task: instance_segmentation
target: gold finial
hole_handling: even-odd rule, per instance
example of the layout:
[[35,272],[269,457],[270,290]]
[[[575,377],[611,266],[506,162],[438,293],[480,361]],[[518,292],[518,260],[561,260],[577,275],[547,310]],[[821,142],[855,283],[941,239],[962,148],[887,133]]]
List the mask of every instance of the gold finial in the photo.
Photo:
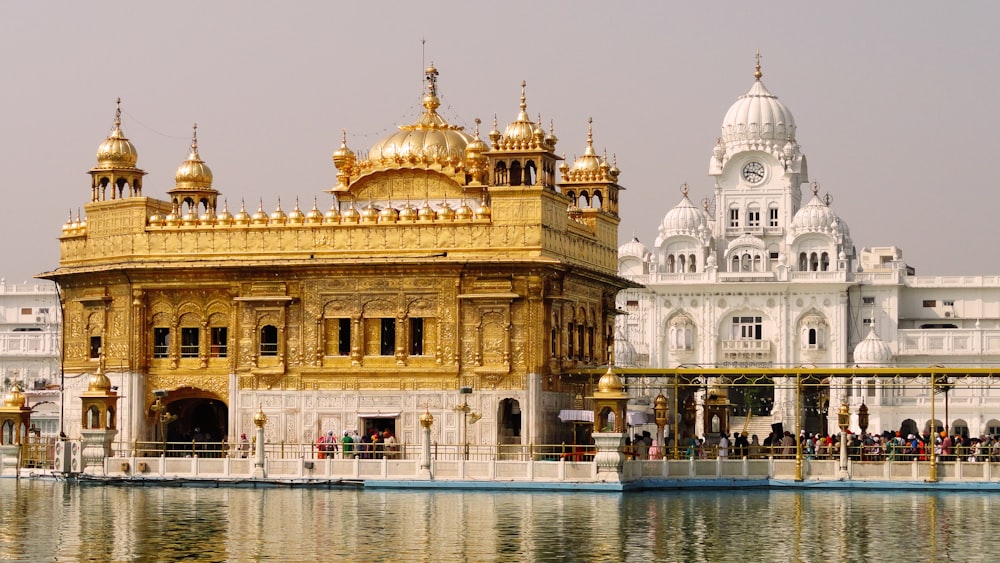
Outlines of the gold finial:
[[592,151],[593,140],[593,136],[592,125],[593,120],[592,117],[588,117],[588,136],[587,140],[588,146]]
[[706,212],[707,213],[709,208],[710,202],[709,198],[705,197],[702,201],[703,208]]
[[756,56],[756,60],[755,71],[754,75],[756,80],[758,81],[762,78],[761,63],[761,58],[760,51],[761,50],[757,49]]
[[685,181],[681,186],[681,190],[682,194],[685,198],[687,197],[689,192],[689,187],[688,185]]
[[818,193],[819,189],[820,189],[818,181],[814,181],[812,184],[812,188],[813,194],[814,196],[819,194]]
[[345,146],[346,146],[346,128],[343,128],[342,131],[342,145]]
[[520,108],[522,111],[526,110],[526,95],[525,91],[526,85],[526,81],[522,80],[521,87]]
[[121,99],[119,96],[116,100],[116,106],[115,119],[114,124],[116,129],[120,127],[121,123]]
[[427,82],[428,94],[432,96],[436,96],[436,83],[438,74],[439,74],[432,61],[429,67],[426,68],[425,73],[425,78]]
[[480,133],[479,132],[479,126],[481,123],[481,119],[477,117],[474,120],[475,124],[475,128],[474,133],[475,138],[479,138]]
[[550,119],[550,126],[549,130],[550,136],[554,136],[554,120]]

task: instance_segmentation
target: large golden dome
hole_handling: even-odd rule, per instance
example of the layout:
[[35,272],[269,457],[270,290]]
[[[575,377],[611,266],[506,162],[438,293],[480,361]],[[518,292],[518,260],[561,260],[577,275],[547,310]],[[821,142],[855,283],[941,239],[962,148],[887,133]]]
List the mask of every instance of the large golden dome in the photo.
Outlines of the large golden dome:
[[114,127],[112,132],[106,140],[97,149],[97,169],[135,168],[137,161],[138,155],[135,147],[124,135],[121,129],[121,120],[120,97],[117,101],[118,106],[115,113]]
[[436,94],[436,78],[439,72],[432,66],[425,70],[428,87],[427,93],[423,99],[424,113],[414,124],[399,126],[400,131],[391,135],[375,145],[369,151],[367,160],[358,164],[361,169],[380,168],[404,166],[437,166],[457,168],[463,164],[467,145],[472,141],[472,137],[463,131],[463,127],[448,124],[436,111],[440,105],[440,101]]
[[25,396],[21,391],[18,385],[14,384],[9,391],[4,397],[3,404],[5,407],[22,408],[26,405],[26,400]]
[[191,151],[187,159],[178,168],[175,176],[176,188],[185,189],[204,189],[211,188],[213,177],[211,169],[200,158],[197,147],[197,126],[195,123],[191,147]]

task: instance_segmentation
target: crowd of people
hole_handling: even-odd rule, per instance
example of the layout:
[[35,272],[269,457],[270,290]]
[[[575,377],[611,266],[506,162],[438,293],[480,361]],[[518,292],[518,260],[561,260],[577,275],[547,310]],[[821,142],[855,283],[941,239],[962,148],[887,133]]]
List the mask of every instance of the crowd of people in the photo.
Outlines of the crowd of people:
[[[938,461],[958,461],[971,462],[1000,461],[1000,436],[985,435],[972,437],[940,431],[931,441],[931,435],[886,431],[881,433],[847,433],[846,451],[850,459],[857,461],[929,461],[932,449]],[[772,432],[761,442],[756,434],[748,438],[746,432],[720,433],[716,441],[710,441],[704,437],[686,435],[678,445],[678,456],[687,459],[730,459],[795,458],[800,442],[803,456],[808,459],[839,459],[841,449],[840,434],[810,433],[802,432],[797,440],[790,431],[779,432]],[[665,456],[671,457],[672,441],[668,440],[663,452],[646,431],[627,442],[626,451],[633,459],[661,459]]]
[[400,456],[400,446],[392,431],[388,429],[378,430],[373,428],[361,434],[356,431],[345,431],[343,435],[339,440],[332,430],[320,435],[316,443],[316,450],[318,459],[332,459],[342,455],[342,459],[352,459],[356,458],[365,459],[392,459]]

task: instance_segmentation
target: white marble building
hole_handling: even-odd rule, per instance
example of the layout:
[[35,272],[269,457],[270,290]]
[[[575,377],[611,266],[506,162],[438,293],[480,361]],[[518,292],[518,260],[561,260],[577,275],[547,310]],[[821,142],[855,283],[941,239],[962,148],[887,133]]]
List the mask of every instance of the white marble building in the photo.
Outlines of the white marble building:
[[58,389],[60,383],[60,307],[55,285],[46,281],[36,280],[30,283],[11,284],[0,278],[0,377],[4,393],[16,383],[23,389],[29,405],[33,407],[32,423],[41,434],[51,436],[58,435],[61,393]]
[[[1000,365],[1000,276],[918,276],[902,259],[902,251],[892,245],[857,249],[846,222],[837,215],[822,187],[809,183],[807,160],[799,144],[797,126],[790,110],[763,85],[759,63],[751,87],[724,114],[719,142],[711,151],[708,169],[715,189],[698,204],[691,201],[698,189],[683,186],[680,201],[665,213],[651,248],[634,238],[619,248],[619,274],[645,287],[619,293],[618,307],[629,314],[618,317],[616,345],[618,364],[624,367],[665,368],[700,366],[705,368],[880,367],[956,366],[975,367]],[[848,386],[836,384],[812,400],[813,420],[807,407],[805,428],[836,432],[836,415],[818,417],[815,412],[839,405],[846,394],[853,413],[863,401],[871,411],[871,431],[930,428],[928,387],[902,384],[890,377],[857,378]],[[949,398],[948,427],[968,434],[1000,433],[1000,393],[989,384],[956,385]],[[773,395],[758,404],[757,429],[781,420],[787,429],[796,416],[788,385],[776,384]],[[636,395],[656,395],[648,386],[634,385]],[[699,422],[697,433],[711,433]]]

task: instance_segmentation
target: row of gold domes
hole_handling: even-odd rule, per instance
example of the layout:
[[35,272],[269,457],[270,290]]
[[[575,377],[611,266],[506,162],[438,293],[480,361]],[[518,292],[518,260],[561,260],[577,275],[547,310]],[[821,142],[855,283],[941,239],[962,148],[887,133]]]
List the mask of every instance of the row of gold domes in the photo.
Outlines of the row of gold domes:
[[248,214],[244,204],[235,215],[230,213],[227,206],[220,214],[204,213],[199,217],[191,211],[181,216],[173,212],[165,216],[153,215],[148,220],[149,226],[237,226],[351,224],[435,222],[454,221],[490,221],[493,211],[484,203],[473,209],[463,200],[459,208],[452,208],[446,201],[437,211],[426,201],[419,209],[408,202],[398,209],[390,205],[380,209],[370,203],[360,211],[352,203],[342,213],[335,203],[325,214],[320,211],[315,201],[313,207],[307,213],[301,210],[297,201],[294,209],[286,214],[282,209],[279,201],[277,209],[268,215],[263,209],[262,202],[256,213]]

